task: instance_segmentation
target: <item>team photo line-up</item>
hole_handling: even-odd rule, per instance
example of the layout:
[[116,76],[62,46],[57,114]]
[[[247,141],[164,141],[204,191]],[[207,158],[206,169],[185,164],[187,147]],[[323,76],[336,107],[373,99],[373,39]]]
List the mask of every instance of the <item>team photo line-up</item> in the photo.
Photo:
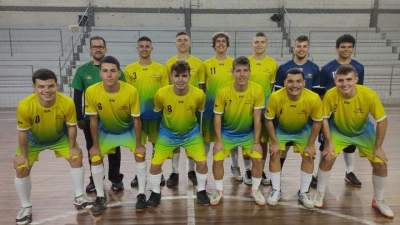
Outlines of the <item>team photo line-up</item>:
[[[69,162],[74,194],[73,204],[78,210],[88,208],[94,216],[100,215],[108,208],[104,187],[105,171],[102,160],[106,155],[109,161],[108,178],[111,182],[111,190],[115,192],[124,191],[123,176],[120,172],[121,146],[130,149],[135,159],[135,174],[130,186],[137,188],[136,210],[159,206],[161,199],[161,186],[176,187],[179,183],[179,149],[184,149],[189,160],[188,178],[196,188],[197,203],[203,205],[218,205],[224,197],[224,161],[229,155],[232,159],[231,171],[235,180],[251,186],[251,195],[257,205],[277,205],[281,197],[281,171],[287,152],[291,147],[301,157],[300,180],[298,202],[306,208],[324,208],[324,196],[329,183],[330,171],[338,155],[343,152],[346,166],[345,181],[356,188],[362,185],[353,171],[354,151],[358,148],[359,155],[368,159],[371,165],[373,189],[372,207],[388,218],[394,218],[394,213],[384,200],[384,185],[387,175],[387,158],[382,147],[387,127],[387,116],[378,94],[364,84],[364,65],[351,58],[356,40],[350,35],[346,34],[339,37],[336,42],[337,56],[320,70],[318,66],[308,59],[309,49],[309,40],[307,36],[299,36],[295,41],[292,59],[279,66],[276,60],[267,55],[268,36],[261,32],[256,33],[251,41],[252,55],[234,58],[227,55],[230,37],[222,31],[212,35],[212,47],[216,54],[204,61],[190,54],[191,40],[187,33],[179,32],[176,36],[177,54],[169,59],[164,66],[151,59],[153,48],[151,38],[144,36],[137,39],[138,60],[121,69],[119,61],[114,56],[106,56],[107,48],[105,40],[99,36],[90,37],[90,50],[91,60],[77,69],[72,82],[73,99],[58,92],[57,75],[48,69],[40,69],[34,72],[32,78],[34,93],[20,101],[17,108],[18,145],[14,162],[16,172],[15,187],[22,206],[16,217],[16,224],[28,224],[32,222],[31,183],[30,172],[41,151],[48,149]],[[76,140],[78,128],[83,129],[90,168],[90,182],[84,189],[83,153]],[[206,188],[208,169],[207,156],[212,151],[212,172],[215,183],[215,192],[207,193]],[[168,158],[172,158],[172,172],[167,180],[162,176],[162,165]],[[318,141],[320,145],[319,167],[314,174],[314,162]],[[238,161],[238,147],[242,150],[245,168],[242,175]],[[265,197],[259,185],[272,185],[271,191]],[[153,145],[152,155],[146,155],[145,143]],[[269,152],[269,168],[264,174],[264,167]],[[92,202],[85,193],[95,193],[96,197]],[[147,199],[145,193],[146,183],[151,192]],[[310,186],[317,189],[312,197],[309,192]],[[146,157],[151,159],[149,172],[146,163]]]

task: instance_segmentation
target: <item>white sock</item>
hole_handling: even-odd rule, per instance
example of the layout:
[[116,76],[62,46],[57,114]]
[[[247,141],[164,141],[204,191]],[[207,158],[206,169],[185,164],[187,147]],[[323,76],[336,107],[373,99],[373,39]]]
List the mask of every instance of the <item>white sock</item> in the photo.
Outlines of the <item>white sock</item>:
[[180,152],[178,149],[178,152],[173,154],[172,161],[172,173],[176,173],[179,174],[179,164]]
[[346,167],[346,173],[349,173],[354,171],[354,153],[347,153],[345,151],[343,155]]
[[200,191],[206,190],[207,174],[203,174],[196,172],[197,180],[198,184],[197,185],[197,189],[198,193]]
[[206,158],[208,158],[208,154],[210,150],[211,144],[212,143],[206,143],[205,146]]
[[155,175],[151,174],[150,175],[150,185],[151,191],[156,193],[160,193],[160,187],[161,177],[162,173],[160,173]]
[[280,171],[278,172],[272,172],[270,173],[271,175],[272,188],[275,190],[280,191],[281,187],[280,180],[281,176],[281,172]]
[[238,151],[240,151],[236,148],[234,149],[233,149],[231,153],[232,167],[239,167],[238,158]]
[[76,168],[70,168],[70,173],[72,178],[74,191],[75,197],[76,197],[80,196],[84,194],[84,170],[83,165],[82,167]]
[[215,180],[216,190],[219,191],[223,191],[223,179],[219,180]]
[[300,193],[304,193],[308,192],[309,188],[312,178],[312,173],[307,173],[303,171],[301,171],[300,178]]
[[328,184],[330,176],[331,171],[324,171],[320,169],[319,169],[318,173],[317,177],[318,175],[317,191],[323,193],[325,193],[327,184]]
[[316,174],[318,173],[320,160],[321,156],[321,151],[316,151],[316,156],[314,161],[314,165],[318,165],[316,166],[314,166],[313,174],[317,175]]
[[262,179],[261,177],[257,178],[256,177],[252,177],[252,191],[254,192],[258,190]]
[[31,181],[30,176],[26,176],[28,177],[20,178],[15,177],[15,185],[18,196],[22,207],[31,207],[32,205],[30,198],[31,190]]
[[379,201],[384,199],[384,186],[386,178],[387,177],[383,177],[374,175],[372,177],[374,191],[374,195],[375,199]]
[[190,172],[191,171],[195,171],[195,164],[194,160],[188,158],[188,171]]
[[251,170],[251,165],[252,167],[251,163],[251,159],[244,159],[244,166],[246,171],[249,170]]
[[146,177],[146,161],[142,162],[136,162],[136,171],[138,179],[138,192],[139,194],[143,194],[145,193]]
[[99,164],[101,165],[92,165],[91,168],[93,180],[97,194],[98,197],[103,197],[105,196],[104,191],[104,186],[103,182],[104,178],[104,168],[103,164]]

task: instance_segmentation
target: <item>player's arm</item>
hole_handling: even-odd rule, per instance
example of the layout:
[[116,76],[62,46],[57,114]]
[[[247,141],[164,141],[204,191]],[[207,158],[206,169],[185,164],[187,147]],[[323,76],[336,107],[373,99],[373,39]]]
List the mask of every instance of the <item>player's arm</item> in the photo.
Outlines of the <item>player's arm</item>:
[[376,139],[374,149],[374,155],[378,157],[386,162],[388,160],[386,156],[382,147],[384,139],[386,134],[387,126],[387,118],[385,118],[382,120],[377,122],[376,125]]
[[68,129],[68,140],[70,149],[75,149],[77,147],[76,144],[77,133],[77,129],[76,125],[67,125]]
[[322,121],[313,121],[311,131],[311,133],[308,139],[305,151],[310,157],[314,156],[315,152],[315,142],[321,129],[322,125]]
[[324,118],[322,124],[322,130],[324,138],[324,144],[325,144],[323,152],[322,151],[323,156],[328,157],[330,157],[334,155],[334,152],[332,140],[330,131],[329,122],[329,118]]
[[20,155],[15,158],[15,162],[14,166],[16,170],[23,170],[28,168],[28,130],[19,130],[18,133],[18,142],[21,153]]
[[267,117],[265,124],[269,137],[271,141],[271,150],[270,148],[271,154],[274,154],[278,152],[279,150],[279,144],[278,139],[276,135],[274,123],[273,119],[268,119]]
[[261,132],[262,125],[261,118],[261,113],[262,115],[261,109],[254,109],[253,113],[254,135],[253,146],[253,150],[257,150],[262,151],[261,144],[260,146]]
[[214,149],[217,150],[221,150],[223,149],[222,138],[221,130],[222,126],[222,114],[214,114],[214,122],[215,140]]
[[82,101],[83,91],[78,89],[74,89],[74,94],[73,98],[75,106],[76,113],[78,122],[78,126],[80,129],[84,129],[85,128],[85,124],[82,107]]
[[92,148],[90,149],[94,148],[96,150],[100,149],[99,148],[98,128],[98,115],[96,114],[94,115],[90,115],[90,131],[93,142]]

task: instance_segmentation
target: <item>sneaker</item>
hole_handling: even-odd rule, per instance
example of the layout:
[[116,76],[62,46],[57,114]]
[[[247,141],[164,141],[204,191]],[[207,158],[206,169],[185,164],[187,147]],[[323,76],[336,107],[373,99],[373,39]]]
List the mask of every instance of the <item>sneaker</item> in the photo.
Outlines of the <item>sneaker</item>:
[[134,180],[133,178],[130,184],[132,189],[133,188],[137,188],[138,186],[138,179],[136,175],[135,175]]
[[197,192],[197,203],[201,205],[208,205],[210,204],[210,200],[208,196],[206,191],[204,190],[202,191]]
[[262,206],[266,204],[266,201],[264,196],[262,192],[258,189],[258,190],[254,192],[253,193],[253,190],[251,194],[255,201],[257,205],[258,205]]
[[121,182],[113,183],[112,182],[111,189],[114,193],[115,192],[120,192],[124,190],[124,185],[122,181]]
[[245,175],[243,180],[246,185],[252,185],[252,181],[251,170],[246,170]]
[[281,192],[277,190],[273,189],[272,190],[269,194],[267,200],[268,205],[273,206],[277,205],[277,204],[281,197]]
[[189,171],[188,174],[188,179],[192,182],[193,186],[196,186],[197,184],[197,177],[195,171]]
[[309,193],[302,193],[298,192],[298,199],[299,203],[305,207],[311,209],[309,208],[314,208],[314,203],[312,199],[310,198]]
[[211,195],[210,200],[210,204],[213,205],[218,205],[220,202],[223,196],[223,192],[221,191],[216,191]]
[[139,194],[137,195],[136,210],[142,210],[146,208],[147,207],[146,198],[145,194]]
[[30,224],[32,221],[32,206],[28,207],[22,207],[18,212],[16,218],[16,224]]
[[179,174],[175,173],[171,173],[170,176],[167,181],[167,187],[170,188],[176,187],[179,183]]
[[243,177],[241,175],[240,167],[237,167],[231,166],[231,171],[234,178],[237,182],[241,182],[243,181]]
[[314,201],[314,207],[318,208],[322,208],[323,206],[324,197],[324,193],[320,192],[317,191],[314,196],[313,203]]
[[147,207],[152,208],[152,207],[156,207],[160,204],[161,198],[161,193],[157,193],[152,191],[149,198],[146,203]]
[[262,173],[262,177],[261,184],[265,186],[268,186],[272,184],[271,179],[268,177],[266,175],[263,171]]
[[93,216],[97,216],[102,214],[107,208],[106,202],[106,198],[104,197],[97,197],[94,203],[92,209],[91,207],[91,211],[93,215]]
[[90,181],[90,182],[86,187],[86,193],[88,194],[97,192],[96,191],[95,186],[93,182],[94,181]]
[[371,204],[372,208],[376,209],[379,213],[386,217],[391,218],[391,219],[394,218],[394,214],[390,207],[382,200],[376,201],[378,200],[373,199]]
[[163,186],[161,187],[165,186],[166,182],[164,177],[162,173],[160,184],[160,186]]
[[316,189],[317,188],[317,184],[318,182],[317,177],[313,176],[312,175],[312,179],[310,185],[311,188]]
[[89,200],[86,196],[82,194],[82,195],[79,196],[74,198],[73,204],[77,210],[81,210],[93,204],[93,202]]
[[361,187],[362,184],[353,172],[350,172],[345,174],[345,179],[344,177],[345,182],[355,187]]

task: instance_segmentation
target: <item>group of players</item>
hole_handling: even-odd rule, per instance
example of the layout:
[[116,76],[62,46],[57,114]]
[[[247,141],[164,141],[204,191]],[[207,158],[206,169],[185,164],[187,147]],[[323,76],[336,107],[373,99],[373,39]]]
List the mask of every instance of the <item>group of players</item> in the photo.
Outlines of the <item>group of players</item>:
[[[78,210],[90,206],[93,215],[101,215],[106,209],[103,157],[107,155],[109,163],[108,177],[112,184],[111,190],[116,192],[124,190],[123,177],[119,170],[121,158],[120,147],[128,147],[132,152],[136,162],[136,175],[130,185],[138,188],[136,209],[141,210],[159,205],[161,200],[160,186],[176,187],[179,181],[179,150],[184,148],[189,159],[188,177],[197,188],[197,203],[204,205],[218,205],[223,197],[224,159],[232,155],[231,169],[235,179],[251,185],[251,195],[257,205],[276,205],[281,197],[281,169],[288,149],[292,147],[302,158],[298,200],[305,208],[322,207],[331,169],[337,156],[343,151],[349,152],[345,158],[346,166],[346,181],[356,186],[362,185],[353,172],[352,153],[357,147],[361,156],[367,157],[373,168],[372,178],[374,190],[372,206],[386,217],[393,218],[394,214],[383,198],[384,183],[387,176],[387,160],[382,146],[387,126],[387,118],[379,97],[373,90],[363,85],[364,67],[351,57],[356,40],[350,35],[342,35],[336,41],[337,57],[321,69],[308,59],[309,41],[306,36],[298,36],[293,47],[293,59],[278,67],[278,63],[266,53],[268,39],[263,32],[256,33],[252,41],[253,55],[246,57],[233,58],[227,55],[230,42],[228,34],[221,32],[212,35],[212,46],[216,55],[203,62],[198,58],[190,54],[191,40],[187,33],[179,32],[176,36],[177,55],[170,58],[164,66],[151,59],[153,47],[150,37],[140,37],[137,41],[138,61],[128,65],[122,72],[117,58],[106,56],[106,42],[100,35],[90,38],[90,52],[92,60],[78,68],[73,80],[74,101],[57,91],[57,77],[52,71],[45,69],[36,70],[32,78],[35,92],[21,101],[17,109],[18,143],[14,165],[16,171],[15,186],[22,206],[16,217],[17,224],[29,224],[32,220],[31,188],[30,171],[40,152],[46,149],[54,150],[56,156],[65,158],[70,164],[75,197],[73,203]],[[84,173],[82,152],[76,143],[77,126],[83,130],[89,155],[91,176],[85,192],[96,192],[96,201],[90,202],[84,192]],[[216,190],[209,196],[206,191],[208,167],[207,157],[211,142],[215,143],[212,150],[213,158],[212,169]],[[316,140],[318,136],[321,143],[321,157],[317,177],[313,177]],[[167,158],[172,158],[172,172],[165,183],[162,173],[162,165]],[[149,176],[147,171],[145,143],[150,143],[153,147]],[[242,178],[238,162],[238,147],[243,153],[245,171]],[[266,199],[258,186],[272,184],[271,191]],[[263,173],[268,151],[270,155],[268,177]],[[316,183],[317,192],[312,198],[309,194],[310,183]],[[145,189],[146,178],[152,194],[146,200]],[[370,114],[375,119],[376,127],[369,119]]]

